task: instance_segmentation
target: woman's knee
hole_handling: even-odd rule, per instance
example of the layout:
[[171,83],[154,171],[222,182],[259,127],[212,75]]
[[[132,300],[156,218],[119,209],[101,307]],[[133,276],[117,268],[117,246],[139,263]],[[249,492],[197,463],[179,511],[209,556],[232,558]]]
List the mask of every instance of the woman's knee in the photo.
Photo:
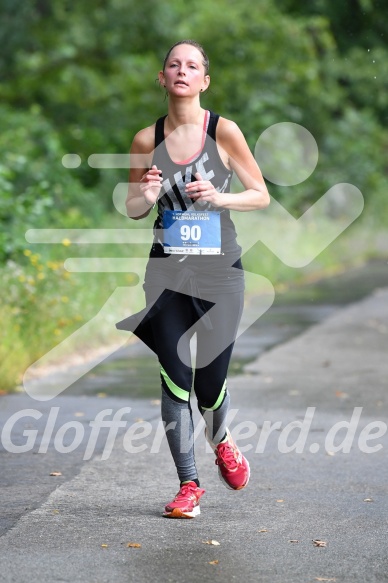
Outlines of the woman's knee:
[[180,399],[186,400],[187,395],[190,395],[193,375],[192,370],[187,367],[172,367],[170,366],[166,367],[160,366],[160,371],[162,386],[170,393],[171,393]]
[[209,382],[204,386],[199,386],[194,382],[194,389],[197,399],[199,407],[203,409],[208,409],[215,410],[220,407],[225,397],[226,391],[226,381],[224,377],[223,380],[216,384],[210,384]]

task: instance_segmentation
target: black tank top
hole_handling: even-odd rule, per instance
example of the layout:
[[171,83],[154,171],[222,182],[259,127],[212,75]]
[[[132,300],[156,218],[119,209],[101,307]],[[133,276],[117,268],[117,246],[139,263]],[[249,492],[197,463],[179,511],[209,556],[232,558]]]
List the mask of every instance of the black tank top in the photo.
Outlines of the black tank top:
[[237,243],[235,227],[230,217],[229,210],[214,207],[209,203],[200,206],[198,202],[194,203],[185,193],[185,184],[196,180],[195,173],[199,172],[204,180],[209,180],[219,192],[230,192],[230,187],[233,171],[225,166],[219,154],[216,143],[216,131],[219,115],[207,110],[205,118],[206,132],[202,149],[189,160],[182,163],[176,163],[172,161],[165,145],[164,126],[166,115],[158,119],[155,126],[155,149],[152,162],[162,171],[163,183],[157,206],[158,214],[154,224],[154,242],[151,250],[150,257],[170,256],[164,253],[162,241],[156,230],[162,229],[162,219],[164,210],[212,210],[220,212],[221,224],[221,254],[238,253],[242,251]]

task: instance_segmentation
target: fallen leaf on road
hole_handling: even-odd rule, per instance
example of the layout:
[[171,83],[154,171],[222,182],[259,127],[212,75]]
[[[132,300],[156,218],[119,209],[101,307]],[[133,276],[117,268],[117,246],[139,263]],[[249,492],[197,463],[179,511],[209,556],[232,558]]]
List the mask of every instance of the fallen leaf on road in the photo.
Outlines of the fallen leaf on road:
[[266,529],[262,529],[258,531],[259,533],[268,532],[268,530]]
[[154,399],[150,401],[151,405],[155,405],[156,406],[161,404],[161,400],[159,399]]
[[313,539],[312,541],[314,545],[314,546],[319,547],[326,547],[328,542],[317,539]]
[[53,514],[58,514],[61,512],[57,509],[55,509],[51,512],[53,512]]
[[103,398],[107,397],[107,394],[104,392],[99,392],[98,394],[97,392],[97,397],[99,398]]
[[206,541],[201,541],[205,544],[207,544],[215,546],[220,546],[220,543],[218,541],[214,540],[208,540]]
[[141,544],[133,542],[128,542],[126,545],[127,548],[141,548]]
[[338,390],[335,392],[335,396],[339,398],[347,398],[349,395],[345,392]]
[[54,471],[49,474],[51,476],[62,476],[62,473],[58,471]]
[[139,422],[144,422],[144,419],[139,417],[140,418],[137,418],[136,417],[135,422],[141,423]]
[[278,503],[282,503],[285,501],[283,499],[279,499],[275,501]]
[[331,451],[327,451],[327,455],[330,456],[334,456],[335,454],[335,452]]
[[209,564],[214,565],[218,564],[219,562],[219,560],[213,560],[215,561],[210,561]]
[[107,548],[109,546],[106,544],[101,544],[102,549],[103,548]]
[[364,499],[364,502],[371,502],[375,501],[371,498],[368,498]]
[[75,412],[74,415],[76,417],[81,417],[85,416],[85,413],[83,412]]

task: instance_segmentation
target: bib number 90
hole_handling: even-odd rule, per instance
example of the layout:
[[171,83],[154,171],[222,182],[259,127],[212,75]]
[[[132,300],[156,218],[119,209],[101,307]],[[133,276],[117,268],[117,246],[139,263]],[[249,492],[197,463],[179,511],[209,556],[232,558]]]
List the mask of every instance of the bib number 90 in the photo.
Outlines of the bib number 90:
[[201,237],[201,227],[198,225],[191,225],[193,226],[186,225],[182,225],[180,229],[180,232],[182,241],[188,241],[190,240],[195,241],[199,241]]

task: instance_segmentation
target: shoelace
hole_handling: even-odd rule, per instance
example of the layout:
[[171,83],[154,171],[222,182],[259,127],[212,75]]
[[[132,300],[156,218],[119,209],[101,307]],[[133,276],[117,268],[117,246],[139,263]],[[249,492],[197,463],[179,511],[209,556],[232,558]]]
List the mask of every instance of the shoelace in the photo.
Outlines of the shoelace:
[[217,458],[215,462],[217,466],[223,463],[229,468],[231,467],[234,468],[238,466],[236,449],[230,444],[226,442],[222,444],[217,449]]
[[184,499],[188,499],[194,492],[196,488],[189,484],[185,485],[183,485],[180,490],[177,494],[174,499],[174,501],[176,501],[183,498]]

